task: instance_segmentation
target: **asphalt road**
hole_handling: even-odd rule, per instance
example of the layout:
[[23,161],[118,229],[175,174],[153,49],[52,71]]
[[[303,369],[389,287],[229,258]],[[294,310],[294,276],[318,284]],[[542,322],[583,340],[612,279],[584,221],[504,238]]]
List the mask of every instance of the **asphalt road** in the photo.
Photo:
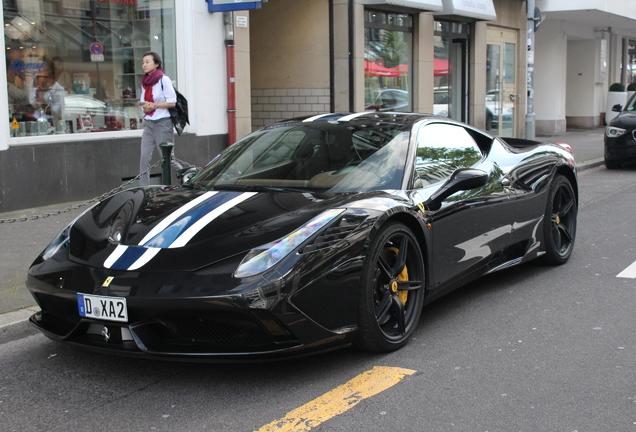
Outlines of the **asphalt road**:
[[8,431],[145,431],[256,431],[376,366],[404,367],[415,372],[372,397],[352,403],[350,409],[318,425],[300,422],[293,431],[579,431],[636,431],[636,342],[635,327],[636,279],[615,277],[636,260],[633,236],[636,226],[636,168],[609,171],[602,167],[580,173],[581,201],[576,249],[568,264],[556,268],[532,263],[485,277],[426,307],[412,342],[400,351],[378,356],[347,349],[308,358],[261,364],[222,365],[170,363],[102,356],[61,344],[26,329],[17,337],[0,340],[0,429]]

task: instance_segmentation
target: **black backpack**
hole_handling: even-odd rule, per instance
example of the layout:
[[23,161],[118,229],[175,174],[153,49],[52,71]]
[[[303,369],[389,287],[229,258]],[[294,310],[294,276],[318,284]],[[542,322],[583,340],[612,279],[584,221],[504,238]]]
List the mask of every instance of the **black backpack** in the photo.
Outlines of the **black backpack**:
[[[188,103],[186,98],[173,86],[174,90],[176,94],[177,100],[174,107],[168,109],[171,117],[172,122],[176,131],[178,135],[181,135],[186,125],[189,124],[188,109]],[[163,82],[161,79],[162,89],[163,91]]]

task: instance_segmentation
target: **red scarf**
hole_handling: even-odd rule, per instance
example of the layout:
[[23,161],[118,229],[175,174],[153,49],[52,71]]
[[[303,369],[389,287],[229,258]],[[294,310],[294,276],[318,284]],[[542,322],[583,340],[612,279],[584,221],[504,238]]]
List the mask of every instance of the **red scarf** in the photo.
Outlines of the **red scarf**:
[[[144,74],[142,78],[142,84],[145,90],[144,95],[144,101],[149,102],[154,102],[152,87],[163,77],[164,73],[161,69],[155,69],[152,73],[148,74]],[[154,114],[155,110],[145,112],[145,115],[150,116]]]

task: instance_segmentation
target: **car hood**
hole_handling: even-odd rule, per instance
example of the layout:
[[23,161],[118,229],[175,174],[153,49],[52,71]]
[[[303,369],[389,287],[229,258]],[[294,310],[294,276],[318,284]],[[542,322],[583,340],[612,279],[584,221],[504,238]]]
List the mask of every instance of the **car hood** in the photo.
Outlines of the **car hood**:
[[623,111],[613,119],[610,123],[613,126],[629,129],[636,128],[636,112],[630,111]]
[[115,270],[166,271],[193,271],[284,237],[325,210],[332,208],[344,208],[353,195],[367,195],[363,194],[339,195],[279,192],[207,191],[171,187],[131,189],[117,194],[100,203],[85,213],[74,222],[70,230],[69,254],[72,261],[95,267]]

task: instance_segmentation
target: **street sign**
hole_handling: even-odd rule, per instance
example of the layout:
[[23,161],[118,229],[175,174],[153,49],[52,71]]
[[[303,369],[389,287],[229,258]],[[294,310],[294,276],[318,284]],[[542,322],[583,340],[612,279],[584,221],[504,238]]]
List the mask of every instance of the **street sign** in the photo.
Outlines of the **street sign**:
[[208,4],[208,12],[214,12],[233,11],[242,10],[257,9],[261,8],[262,0],[205,0]]
[[539,28],[542,22],[543,18],[542,13],[539,7],[535,7],[534,12],[534,31],[536,32]]
[[103,62],[104,60],[104,48],[102,44],[98,42],[94,42],[92,43],[91,43],[89,48],[91,55],[91,61],[94,62]]

